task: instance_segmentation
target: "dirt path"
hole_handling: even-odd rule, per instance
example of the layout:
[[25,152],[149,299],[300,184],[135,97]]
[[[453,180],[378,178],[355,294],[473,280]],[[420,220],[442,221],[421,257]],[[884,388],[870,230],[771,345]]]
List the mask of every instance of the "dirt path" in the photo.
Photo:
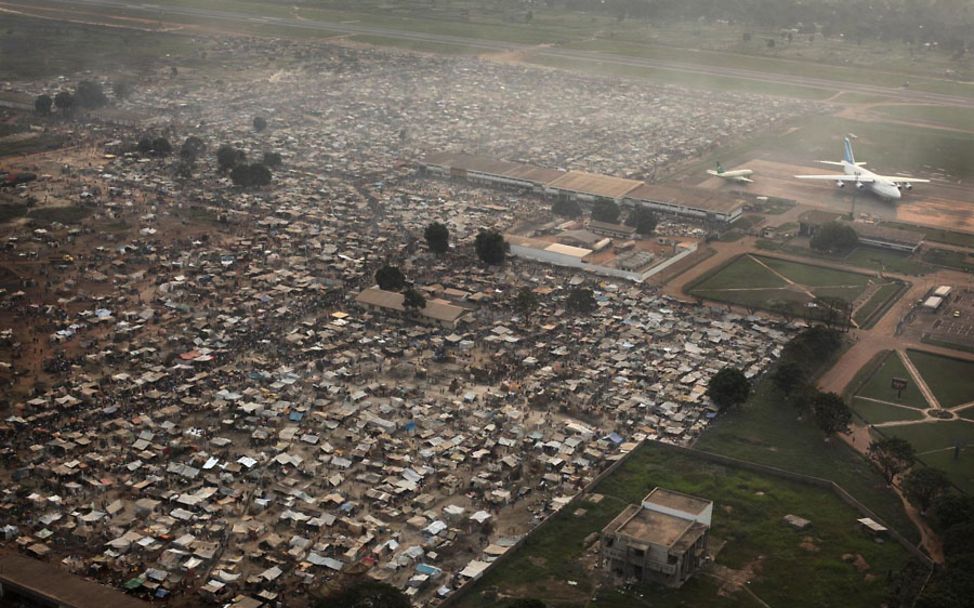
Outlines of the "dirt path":
[[897,354],[904,366],[910,374],[917,387],[921,392],[929,405],[933,408],[942,409],[942,406],[917,369],[904,350],[898,348]]

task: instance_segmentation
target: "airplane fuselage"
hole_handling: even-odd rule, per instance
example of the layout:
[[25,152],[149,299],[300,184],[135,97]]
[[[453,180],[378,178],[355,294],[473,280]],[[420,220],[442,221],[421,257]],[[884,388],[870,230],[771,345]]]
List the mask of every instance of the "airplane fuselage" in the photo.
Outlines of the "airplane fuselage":
[[[842,160],[843,170],[846,175],[855,176],[857,180],[856,184],[858,189],[867,189],[883,199],[890,200],[897,200],[901,198],[901,193],[897,184],[858,165]],[[857,181],[860,179],[866,180],[863,182]]]
[[720,172],[712,170],[707,171],[708,174],[730,181],[742,183],[749,183],[752,181],[749,176],[753,175],[754,171],[749,169],[739,169],[741,170],[725,171]]

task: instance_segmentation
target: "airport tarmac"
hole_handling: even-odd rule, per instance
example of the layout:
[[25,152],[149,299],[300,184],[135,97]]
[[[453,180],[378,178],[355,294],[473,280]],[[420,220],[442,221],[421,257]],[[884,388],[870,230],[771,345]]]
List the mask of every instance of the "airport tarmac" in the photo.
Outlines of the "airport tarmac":
[[801,205],[845,213],[851,212],[854,203],[856,215],[864,213],[882,219],[974,233],[974,189],[938,181],[927,184],[918,184],[910,191],[903,190],[903,199],[893,202],[882,200],[868,191],[857,192],[853,185],[840,189],[832,181],[814,182],[800,182],[793,177],[799,174],[824,174],[835,172],[833,167],[790,164],[766,160],[754,159],[726,169],[731,170],[749,168],[754,170],[754,183],[743,187],[716,177],[709,177],[696,185],[712,189],[742,190],[752,194],[794,200]]

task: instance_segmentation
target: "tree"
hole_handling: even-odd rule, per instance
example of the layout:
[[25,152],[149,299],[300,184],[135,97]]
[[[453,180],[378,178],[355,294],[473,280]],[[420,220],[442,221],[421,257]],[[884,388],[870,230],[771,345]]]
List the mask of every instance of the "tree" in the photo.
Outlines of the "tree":
[[908,472],[903,478],[901,483],[903,491],[910,500],[925,513],[937,496],[949,489],[951,484],[944,473],[938,469],[927,467],[918,467]]
[[222,144],[217,151],[217,159],[220,171],[225,172],[230,170],[245,160],[246,154],[241,150],[239,150],[229,144]]
[[658,219],[655,213],[649,209],[641,205],[637,205],[630,213],[626,221],[626,225],[631,226],[636,228],[636,232],[641,235],[649,235],[654,231],[658,223]]
[[719,408],[724,409],[744,403],[750,394],[750,385],[747,379],[740,370],[732,367],[725,367],[719,371],[711,378],[706,393]]
[[617,204],[611,201],[603,200],[598,200],[593,205],[591,215],[592,220],[610,223],[617,223],[620,215],[620,209]]
[[402,291],[406,286],[406,277],[398,267],[387,264],[377,270],[375,274],[375,279],[380,289],[388,291]]
[[152,139],[152,150],[156,155],[163,156],[167,156],[172,153],[172,146],[167,138],[160,136]]
[[406,595],[397,588],[385,583],[375,581],[371,579],[365,579],[353,583],[340,590],[331,593],[326,596],[317,604],[317,608],[410,608],[410,602]]
[[941,493],[933,499],[933,520],[940,531],[945,531],[956,525],[962,524],[974,520],[974,497],[956,493]]
[[131,82],[127,80],[119,80],[112,83],[112,90],[113,94],[117,99],[122,100],[126,99],[131,96],[134,88]]
[[282,163],[282,157],[280,153],[271,151],[265,151],[263,154],[262,164],[269,167],[274,168],[280,167]]
[[442,254],[448,251],[449,247],[449,230],[444,224],[437,222],[433,222],[426,227],[424,234],[427,244],[430,250],[437,254]]
[[253,117],[253,127],[255,131],[260,132],[264,131],[267,127],[267,120],[260,116]]
[[590,288],[582,287],[576,287],[571,290],[566,300],[566,306],[568,310],[578,313],[593,313],[597,308],[597,303],[593,292]]
[[74,96],[69,91],[59,91],[54,98],[54,104],[62,113],[67,114],[72,113],[76,105]]
[[534,291],[527,287],[523,287],[518,292],[514,299],[514,306],[517,311],[524,315],[528,315],[539,306],[539,300]]
[[200,155],[205,151],[206,146],[202,139],[196,136],[191,135],[184,141],[180,149],[180,157],[185,160],[191,162],[195,162]]
[[903,438],[897,437],[889,437],[872,441],[868,447],[867,452],[879,468],[887,483],[891,483],[897,474],[907,469],[914,463],[915,453],[911,444]]
[[88,80],[84,80],[78,83],[75,94],[78,105],[87,108],[96,108],[101,107],[107,104],[108,100],[100,84],[96,82]]
[[553,202],[551,210],[553,214],[565,217],[576,218],[582,214],[581,208],[576,201],[565,197],[560,197]]
[[852,413],[842,398],[835,393],[818,392],[811,400],[812,413],[817,426],[826,434],[830,434],[847,431],[852,419]]
[[790,396],[795,390],[803,385],[806,381],[806,374],[804,368],[800,365],[792,361],[783,361],[773,369],[769,376],[774,387],[786,396]]
[[810,241],[811,248],[817,251],[833,253],[849,251],[858,244],[858,236],[854,229],[848,224],[834,221],[822,225],[816,231]]
[[817,297],[813,300],[814,308],[812,309],[814,318],[824,323],[829,328],[840,328],[846,330],[851,326],[852,307],[851,303],[841,298],[833,296],[823,296]]
[[138,141],[136,147],[140,154],[146,155],[150,154],[153,148],[153,139],[148,136],[142,136]]
[[503,235],[494,230],[485,230],[481,229],[478,233],[475,239],[475,249],[478,256],[485,264],[492,265],[502,264],[510,247]]
[[404,297],[403,306],[407,311],[416,311],[425,308],[426,304],[426,301],[424,297],[419,291],[412,287],[408,287],[403,293]]
[[36,97],[34,103],[34,108],[36,113],[42,115],[50,114],[54,102],[50,96],[46,94],[41,94]]
[[269,169],[265,166],[261,164],[256,163],[254,164],[238,164],[232,170],[230,175],[231,179],[235,185],[243,187],[256,187],[269,185],[271,183],[272,175]]

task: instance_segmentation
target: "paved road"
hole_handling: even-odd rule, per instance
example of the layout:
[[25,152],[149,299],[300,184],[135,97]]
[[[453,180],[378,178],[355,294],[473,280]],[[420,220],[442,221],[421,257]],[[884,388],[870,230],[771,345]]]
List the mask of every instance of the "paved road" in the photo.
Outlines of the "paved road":
[[[44,6],[62,5],[66,8],[90,8],[106,11],[117,10],[144,13],[146,18],[164,22],[167,15],[183,18],[197,18],[243,25],[257,24],[288,28],[345,34],[377,36],[396,39],[449,44],[495,52],[524,51],[536,56],[581,61],[593,61],[622,66],[675,71],[684,73],[807,87],[834,91],[839,90],[867,94],[889,96],[906,101],[967,106],[974,107],[974,97],[957,96],[923,91],[778,73],[773,74],[742,68],[708,66],[682,62],[632,57],[608,53],[534,46],[449,35],[428,33],[342,22],[334,22],[315,19],[261,16],[239,12],[191,7],[163,5],[125,0],[45,0]],[[3,1],[0,5],[13,9],[32,9],[38,6],[25,1]]]

